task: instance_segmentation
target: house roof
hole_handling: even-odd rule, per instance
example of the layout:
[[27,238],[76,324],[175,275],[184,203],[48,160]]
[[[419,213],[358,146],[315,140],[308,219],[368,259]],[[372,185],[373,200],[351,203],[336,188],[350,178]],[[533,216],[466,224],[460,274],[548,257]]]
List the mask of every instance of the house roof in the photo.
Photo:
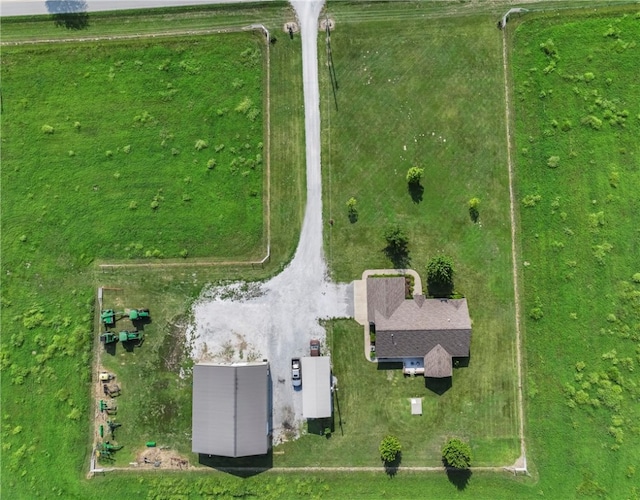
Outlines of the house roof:
[[332,401],[331,382],[330,357],[326,356],[321,356],[317,357],[302,357],[302,368],[303,388],[302,392],[303,406],[303,418],[325,418],[331,416],[331,405]]
[[404,277],[382,278],[371,278],[367,278],[368,321],[375,323],[376,339],[376,353],[379,358],[423,357],[438,345],[452,357],[464,357],[469,355],[471,332],[471,324],[466,299],[428,299],[421,295],[415,296],[411,299],[405,299]]
[[268,363],[262,363],[239,365],[219,365],[208,363],[201,363],[194,366],[193,379],[192,452],[198,453],[231,457],[239,457],[266,454],[268,450],[268,407],[267,403],[268,389]]
[[425,355],[424,360],[424,376],[437,378],[450,377],[452,376],[452,359],[450,354],[439,344],[438,344]]

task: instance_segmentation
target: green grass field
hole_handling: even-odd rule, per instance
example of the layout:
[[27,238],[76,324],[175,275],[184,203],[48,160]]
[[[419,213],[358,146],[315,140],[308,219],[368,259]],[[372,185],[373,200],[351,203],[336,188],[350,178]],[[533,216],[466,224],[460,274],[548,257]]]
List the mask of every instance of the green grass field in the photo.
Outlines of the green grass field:
[[[271,159],[273,163],[270,191],[275,204],[271,219],[272,259],[264,266],[190,266],[188,257],[182,267],[97,269],[93,257],[141,257],[157,248],[167,257],[178,256],[182,249],[207,258],[263,257],[265,249],[262,205],[262,165],[240,168],[234,176],[230,164],[237,156],[256,155],[263,139],[264,43],[257,34],[245,33],[175,38],[149,40],[3,48],[2,177],[2,310],[1,324],[2,414],[2,494],[14,498],[49,497],[84,498],[102,495],[99,484],[84,481],[93,438],[89,415],[93,413],[91,369],[98,328],[93,318],[97,286],[123,287],[128,307],[150,307],[153,321],[146,329],[148,343],[126,356],[127,365],[119,367],[123,395],[118,418],[123,424],[117,437],[125,446],[120,459],[128,459],[147,438],[189,449],[182,434],[178,440],[175,433],[190,427],[190,402],[179,397],[189,393],[169,382],[160,369],[163,358],[183,345],[168,338],[206,282],[227,278],[262,279],[281,268],[294,251],[300,228],[304,181],[304,146],[300,44],[282,37],[271,48]],[[265,19],[273,32],[290,16],[290,9],[275,5],[245,12],[217,10],[180,15],[182,30],[192,22],[194,29],[241,26]],[[130,17],[91,15],[90,29],[80,32],[59,31],[68,37],[101,34],[105,23],[136,31]],[[213,212],[216,227],[238,220],[226,239],[207,239],[207,228],[198,227]],[[167,30],[166,16],[142,16],[140,31]],[[254,121],[234,109],[247,95],[259,113]],[[3,19],[3,42],[12,29],[28,34],[38,30],[26,21],[6,27]],[[149,414],[166,404],[165,425],[151,429]],[[236,210],[242,200],[258,204],[254,211]],[[183,234],[181,246],[168,242],[173,231]],[[208,140],[210,147],[196,152],[196,139]],[[149,206],[159,189],[163,189],[157,210]],[[142,380],[133,363],[149,368]],[[218,164],[211,172],[205,164],[215,156]],[[242,52],[251,47],[248,56],[254,59],[242,62]],[[44,124],[54,127],[53,135],[41,131]],[[136,404],[134,386],[144,389]],[[118,91],[111,101],[104,89]],[[128,207],[133,199],[139,201],[136,211]],[[248,188],[259,191],[256,197],[247,195]],[[215,153],[215,146],[224,142],[225,149]],[[173,215],[183,220],[173,227]],[[169,58],[168,69],[158,69]]]
[[[5,170],[8,136],[3,111],[1,355],[2,385],[2,495],[13,498],[204,498],[412,498],[427,491],[431,498],[638,497],[637,370],[638,286],[633,280],[638,251],[638,88],[632,84],[638,47],[626,44],[638,39],[637,9],[622,17],[584,19],[577,13],[525,21],[512,39],[516,114],[518,204],[521,218],[525,312],[540,319],[526,319],[528,456],[533,478],[475,472],[461,484],[441,473],[400,473],[392,479],[381,473],[266,473],[245,479],[216,472],[106,475],[85,480],[90,444],[90,366],[95,339],[94,296],[97,285],[124,287],[127,305],[151,307],[153,322],[145,329],[150,341],[126,359],[131,362],[158,363],[181,344],[160,340],[178,322],[205,282],[232,277],[258,280],[279,269],[292,253],[299,230],[304,185],[300,45],[280,33],[272,48],[272,150],[274,211],[272,215],[272,260],[263,270],[237,266],[197,268],[158,268],[99,270],[88,262],[93,254],[78,254],[80,242],[67,253],[58,233],[45,227],[54,241],[36,245],[33,233],[6,231],[12,208],[5,204],[6,175],[24,175],[21,190],[46,183],[24,171]],[[479,466],[486,457],[508,457],[517,452],[514,403],[513,356],[501,340],[513,325],[509,256],[500,36],[493,17],[441,19],[420,29],[395,2],[392,16],[400,21],[415,58],[405,67],[400,55],[408,51],[392,23],[368,23],[356,12],[348,35],[332,34],[333,55],[339,84],[337,113],[325,72],[323,109],[326,143],[323,152],[327,215],[336,221],[325,244],[336,278],[353,280],[364,267],[387,266],[378,222],[393,218],[410,232],[410,260],[420,273],[435,248],[451,254],[457,263],[456,288],[469,298],[474,327],[471,365],[455,371],[453,386],[441,399],[417,386],[422,381],[371,370],[361,357],[361,329],[346,322],[335,322],[331,332],[345,435],[337,425],[332,439],[311,435],[283,447],[282,464],[313,463],[315,454],[328,464],[345,455],[354,463],[374,463],[380,436],[367,438],[365,424],[400,434],[405,448],[404,465],[430,465],[441,427],[416,429],[403,404],[417,389],[428,396],[425,405],[448,432],[468,432]],[[156,31],[171,26],[200,29],[267,19],[273,34],[289,16],[288,9],[193,11],[136,17],[91,16],[89,30],[76,35]],[[118,439],[142,442],[148,438],[185,447],[177,433],[188,426],[188,415],[169,416],[156,434],[148,423],[122,428]],[[361,56],[376,79],[409,93],[426,87],[419,101],[395,102],[388,91],[358,103],[359,85],[365,85]],[[2,37],[70,35],[44,22],[4,24]],[[415,162],[425,167],[423,200],[415,205],[406,191],[404,172]],[[60,198],[34,204],[29,216],[47,222]],[[465,203],[473,196],[481,197],[480,226],[470,223]],[[551,38],[560,57],[547,76],[541,71],[552,62],[539,47]],[[159,370],[149,373],[164,399],[174,398],[179,387],[164,385]],[[345,202],[352,196],[358,197],[359,222],[349,224]],[[444,409],[470,401],[474,405],[455,418]],[[372,25],[385,44],[371,52]],[[423,137],[412,137],[413,125],[426,123]],[[382,4],[376,4],[370,20],[383,19]],[[37,123],[35,140],[57,139],[45,135]],[[128,404],[120,418],[136,418]],[[336,4],[347,20],[351,6]],[[439,16],[434,3],[422,13]],[[429,77],[428,83],[415,82],[414,74]],[[130,442],[120,459],[131,457]],[[372,125],[354,131],[353,123]],[[498,394],[488,390],[508,383]],[[450,102],[436,98],[448,91]],[[177,397],[175,408],[188,405]]]
[[263,224],[264,133],[263,126],[264,36],[257,32],[173,40],[94,43],[88,45],[20,47],[3,50],[3,205],[5,242],[11,242],[22,255],[26,247],[58,255],[71,264],[106,258],[128,259],[149,257],[212,256],[230,259],[259,259],[266,253],[266,229]]
[[640,362],[640,274],[638,256],[640,252],[640,146],[640,88],[637,84],[640,16],[635,10],[613,15],[573,18],[567,23],[542,18],[523,23],[514,34],[513,55],[517,136],[517,187],[521,223],[522,265],[525,289],[526,345],[528,364],[528,412],[531,459],[539,474],[542,491],[559,497],[590,495],[612,498],[638,498],[637,466],[640,459],[639,397],[637,367]]
[[[335,278],[344,281],[359,279],[364,269],[393,267],[384,253],[383,228],[392,223],[403,227],[409,238],[409,265],[424,276],[427,261],[442,252],[452,257],[456,267],[455,288],[468,299],[473,326],[470,366],[455,371],[452,388],[439,398],[415,381],[396,380],[396,372],[388,382],[371,368],[363,362],[362,375],[353,379],[354,391],[366,400],[349,404],[349,409],[361,408],[354,420],[369,423],[358,431],[361,453],[349,453],[350,460],[374,459],[378,442],[388,430],[405,435],[408,449],[404,459],[413,465],[437,463],[439,447],[449,435],[458,433],[470,440],[476,452],[476,465],[511,465],[519,455],[516,395],[515,334],[508,193],[504,125],[504,95],[494,90],[502,88],[501,35],[486,17],[444,19],[435,24],[409,21],[369,21],[352,24],[331,34],[332,57],[338,84],[336,105],[327,70],[323,67],[323,102],[325,218],[335,221],[325,234],[327,256]],[[407,409],[401,405],[410,387],[431,402],[421,422],[405,422]],[[424,169],[423,193],[410,194],[405,177],[408,169],[416,164]],[[344,360],[336,342],[335,363],[344,367],[362,357],[361,332],[352,340],[361,348]],[[468,201],[475,196],[481,199],[479,223],[474,223],[469,216]],[[358,221],[350,222],[346,202],[353,196],[357,201]],[[322,59],[326,61],[324,35],[321,35]],[[374,386],[377,397],[365,397]]]
[[[332,355],[333,373],[338,379],[339,389],[334,398],[334,430],[330,438],[316,434],[319,430],[309,425],[309,434],[275,449],[285,454],[274,456],[274,464],[293,466],[309,465],[336,466],[381,466],[378,448],[381,439],[388,433],[396,435],[402,444],[401,466],[441,466],[441,447],[449,436],[457,435],[469,441],[473,450],[474,464],[487,466],[511,464],[515,459],[518,448],[517,435],[507,436],[500,425],[491,425],[487,416],[493,413],[497,397],[479,397],[474,394],[482,392],[481,383],[473,383],[473,367],[455,369],[453,379],[453,387],[441,395],[426,389],[423,377],[404,377],[397,365],[385,367],[365,361],[363,353],[362,326],[352,321],[343,320],[329,324],[329,339]],[[423,397],[423,416],[412,416],[410,410],[411,397]]]

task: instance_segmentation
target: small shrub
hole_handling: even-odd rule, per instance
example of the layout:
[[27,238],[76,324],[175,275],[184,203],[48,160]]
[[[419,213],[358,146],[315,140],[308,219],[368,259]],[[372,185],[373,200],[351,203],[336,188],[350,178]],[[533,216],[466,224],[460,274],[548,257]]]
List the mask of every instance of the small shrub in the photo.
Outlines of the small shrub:
[[208,170],[212,170],[216,167],[217,163],[215,159],[212,158],[208,160],[207,164],[207,168]]
[[136,210],[138,208],[138,204],[137,201],[133,200],[131,202],[130,200],[129,207],[128,205],[129,210]]
[[69,157],[73,157],[77,154],[72,150],[69,150],[68,153]]
[[478,208],[481,200],[479,198],[475,197],[471,199],[470,199],[468,203],[468,207],[469,213],[471,219],[474,223],[478,221],[479,217],[479,212]]
[[523,198],[522,202],[525,207],[530,208],[535,207],[541,199],[541,195],[535,194],[537,195],[527,195]]
[[160,205],[158,201],[157,200],[153,200],[150,204],[151,209],[155,210],[159,208]]
[[632,277],[632,281],[635,283],[640,283],[640,271],[639,273],[635,273]]
[[208,143],[205,141],[200,139],[195,142],[195,149],[198,151],[208,148]]
[[192,199],[190,195],[186,193],[185,192],[182,196],[182,201],[184,202],[188,202]]
[[114,179],[119,180],[121,176],[122,175],[118,172],[115,172],[113,175]]
[[131,150],[131,146],[129,145],[127,145],[123,147],[122,150],[125,154],[129,154]]
[[584,76],[584,80],[587,84],[595,79],[595,77],[594,73],[590,72],[586,72],[583,76]]
[[548,158],[547,162],[547,166],[554,169],[558,167],[560,162],[560,157],[558,156],[552,156]]
[[188,257],[188,250],[186,249],[184,249],[179,252],[180,257],[181,257],[185,259]]
[[246,97],[236,106],[235,111],[240,113],[245,114],[253,107],[253,103],[251,99],[248,97]]
[[75,121],[73,125],[73,127],[74,129],[79,131],[81,128],[81,123],[79,121]]
[[171,153],[173,156],[177,156],[180,152],[178,149],[174,148],[172,148]]
[[380,454],[382,460],[387,463],[391,463],[395,461],[397,457],[401,450],[401,446],[400,442],[397,437],[391,435],[387,435],[381,442],[379,446],[379,450]]
[[45,125],[42,126],[41,131],[45,134],[50,135],[54,133],[54,127],[45,124]]
[[105,156],[108,158],[112,158],[113,156],[113,152],[111,150],[107,150],[105,153]]
[[584,117],[581,121],[582,124],[590,127],[595,130],[600,130],[602,126],[602,120],[601,120],[595,116],[591,115],[587,115],[589,116]]
[[225,149],[225,145],[223,144],[218,144],[220,145],[216,145],[214,149],[216,153],[218,153]]
[[604,264],[604,259],[608,253],[612,250],[613,246],[607,242],[602,243],[604,244],[592,246],[593,254],[596,259],[600,264]]
[[612,188],[618,188],[619,182],[619,173],[615,170],[610,172],[609,177],[609,183]]
[[415,185],[419,184],[421,180],[424,173],[424,169],[416,166],[409,168],[406,175],[406,180],[408,184]]
[[19,237],[19,241],[24,243],[27,242],[27,236],[24,234]]
[[572,122],[568,120],[564,120],[561,126],[561,130],[565,132],[567,132],[571,130],[572,128]]

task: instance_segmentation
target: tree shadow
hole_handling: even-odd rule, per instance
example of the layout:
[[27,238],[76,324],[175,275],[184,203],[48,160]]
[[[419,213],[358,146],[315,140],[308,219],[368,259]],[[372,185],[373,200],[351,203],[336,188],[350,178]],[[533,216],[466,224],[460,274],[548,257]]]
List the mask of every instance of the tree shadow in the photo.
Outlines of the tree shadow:
[[425,377],[425,387],[438,395],[442,395],[452,387],[452,377],[437,378],[429,377]]
[[410,267],[410,255],[408,250],[405,246],[389,245],[383,249],[383,251],[387,257],[393,264],[395,268],[405,269]]
[[395,459],[391,462],[384,461],[384,465],[385,473],[391,478],[395,477],[399,469],[402,458],[402,453],[400,450],[397,454]]
[[427,281],[427,292],[430,297],[439,298],[447,298],[451,297],[453,293],[454,287],[453,283],[443,283],[432,281]]
[[348,218],[351,224],[353,224],[357,222],[358,220],[358,212],[356,211],[350,211],[348,215]]
[[84,0],[46,0],[45,5],[48,12],[52,14],[55,25],[61,27],[72,30],[79,30],[86,29],[89,25],[89,15],[87,12],[87,2]]
[[407,189],[414,203],[419,204],[423,199],[424,187],[419,183],[408,183]]
[[469,210],[469,214],[470,218],[473,223],[477,223],[479,219],[479,213],[478,209],[474,207],[470,207]]
[[446,472],[448,480],[460,491],[464,490],[467,486],[470,480],[472,473],[471,469],[458,469],[451,467],[446,467]]

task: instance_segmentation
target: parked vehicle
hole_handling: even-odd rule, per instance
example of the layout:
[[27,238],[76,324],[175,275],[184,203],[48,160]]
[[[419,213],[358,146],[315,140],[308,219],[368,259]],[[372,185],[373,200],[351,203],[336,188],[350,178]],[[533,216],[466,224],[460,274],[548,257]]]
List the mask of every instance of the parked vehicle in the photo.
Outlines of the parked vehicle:
[[312,339],[310,342],[310,355],[313,357],[320,356],[320,341],[316,339]]
[[292,385],[295,387],[301,387],[302,383],[301,378],[301,363],[299,358],[293,358],[291,362],[291,371]]

